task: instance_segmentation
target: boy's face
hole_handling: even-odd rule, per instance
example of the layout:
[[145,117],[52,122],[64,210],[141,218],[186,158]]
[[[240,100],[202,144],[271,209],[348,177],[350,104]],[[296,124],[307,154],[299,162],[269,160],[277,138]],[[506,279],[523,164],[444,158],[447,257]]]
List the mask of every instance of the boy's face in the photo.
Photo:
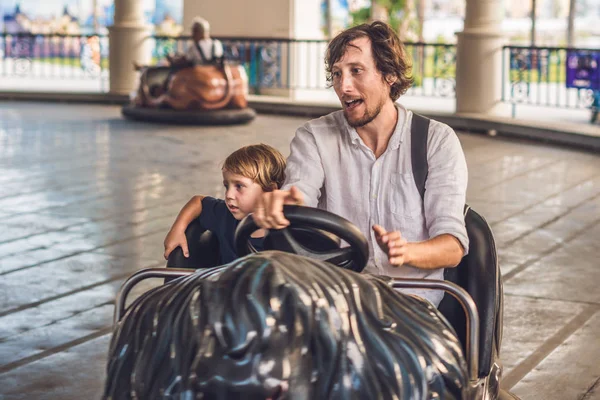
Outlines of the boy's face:
[[225,189],[225,200],[228,208],[236,220],[240,220],[253,211],[256,204],[259,198],[263,193],[262,187],[251,179],[225,170],[222,171],[223,178],[223,182]]

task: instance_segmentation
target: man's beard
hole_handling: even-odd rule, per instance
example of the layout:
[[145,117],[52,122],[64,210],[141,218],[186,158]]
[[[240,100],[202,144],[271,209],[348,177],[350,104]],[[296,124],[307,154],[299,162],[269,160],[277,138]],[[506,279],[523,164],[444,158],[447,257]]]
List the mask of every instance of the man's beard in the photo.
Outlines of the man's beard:
[[369,110],[367,107],[363,116],[356,120],[351,120],[347,113],[344,109],[344,115],[348,123],[351,127],[356,128],[362,127],[368,124],[374,120],[378,116],[381,111],[383,107],[384,102],[380,102],[375,108],[374,110]]

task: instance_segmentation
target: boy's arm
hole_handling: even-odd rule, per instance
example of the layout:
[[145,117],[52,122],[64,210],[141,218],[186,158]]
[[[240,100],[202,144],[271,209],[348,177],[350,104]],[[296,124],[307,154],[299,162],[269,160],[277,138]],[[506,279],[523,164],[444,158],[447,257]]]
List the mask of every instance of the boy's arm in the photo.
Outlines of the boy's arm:
[[202,201],[205,196],[196,195],[189,200],[179,213],[164,241],[164,246],[165,250],[164,257],[166,260],[172,251],[179,246],[181,246],[185,257],[189,257],[189,251],[185,232],[189,224],[195,219],[199,217],[202,211]]

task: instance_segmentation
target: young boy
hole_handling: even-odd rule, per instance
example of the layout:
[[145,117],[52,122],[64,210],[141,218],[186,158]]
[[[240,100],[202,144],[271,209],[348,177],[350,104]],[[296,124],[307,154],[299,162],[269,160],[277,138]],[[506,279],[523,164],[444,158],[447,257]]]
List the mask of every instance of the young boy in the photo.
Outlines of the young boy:
[[[240,220],[253,211],[256,203],[262,194],[281,187],[285,177],[285,159],[281,153],[272,147],[264,144],[246,146],[228,156],[222,167],[223,181],[225,189],[225,200],[199,195],[195,196],[182,208],[165,239],[164,244],[165,250],[164,254],[165,260],[176,247],[181,246],[185,257],[190,257],[185,232],[188,224],[198,217],[202,227],[213,232],[219,240],[221,263],[229,263],[237,258],[234,246],[234,234]],[[262,250],[262,238],[265,234],[262,229],[251,234],[251,243],[258,250]]]

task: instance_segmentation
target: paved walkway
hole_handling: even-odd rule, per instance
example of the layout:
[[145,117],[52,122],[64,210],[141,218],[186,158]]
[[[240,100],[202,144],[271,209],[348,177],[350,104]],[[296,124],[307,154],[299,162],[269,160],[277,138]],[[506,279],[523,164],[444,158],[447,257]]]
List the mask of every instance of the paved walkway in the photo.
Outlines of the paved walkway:
[[[126,276],[143,267],[162,266],[162,240],[180,207],[196,192],[217,196],[221,191],[219,164],[232,150],[249,143],[268,142],[286,153],[295,128],[304,121],[300,118],[260,115],[250,126],[198,128],[149,125],[121,120],[118,107],[21,103],[0,103],[0,399],[93,399],[101,395],[115,293]],[[505,320],[502,358],[505,365],[504,385],[524,399],[565,400],[600,399],[600,303],[598,253],[600,230],[600,156],[529,143],[460,133],[470,169],[468,201],[491,221],[498,243],[505,284]]]

